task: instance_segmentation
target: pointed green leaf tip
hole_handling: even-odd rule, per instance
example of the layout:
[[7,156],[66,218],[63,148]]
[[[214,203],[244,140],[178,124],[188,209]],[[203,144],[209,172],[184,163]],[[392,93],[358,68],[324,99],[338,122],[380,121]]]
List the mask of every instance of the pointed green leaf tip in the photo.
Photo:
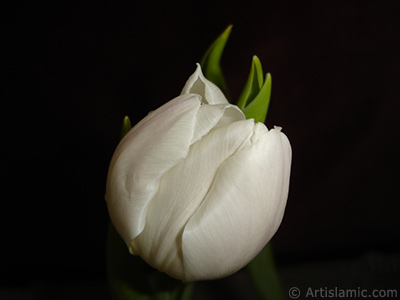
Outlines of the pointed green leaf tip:
[[227,97],[227,89],[226,85],[220,65],[220,62],[223,51],[228,39],[233,25],[229,25],[225,30],[214,42],[208,49],[200,62],[204,76],[209,80],[218,86]]
[[262,66],[260,61],[257,56],[253,56],[250,73],[248,79],[238,100],[237,105],[239,108],[243,109],[256,97],[260,90],[263,84],[263,75]]
[[261,63],[257,56],[253,56],[251,68],[249,76],[244,88],[241,94],[237,103],[237,106],[242,109],[247,119],[254,118],[255,122],[260,122],[264,123],[267,113],[270,99],[272,82],[271,75],[267,73],[264,81],[263,76],[263,72]]
[[121,135],[121,139],[127,134],[132,127],[131,124],[130,120],[128,116],[125,116],[122,123]]

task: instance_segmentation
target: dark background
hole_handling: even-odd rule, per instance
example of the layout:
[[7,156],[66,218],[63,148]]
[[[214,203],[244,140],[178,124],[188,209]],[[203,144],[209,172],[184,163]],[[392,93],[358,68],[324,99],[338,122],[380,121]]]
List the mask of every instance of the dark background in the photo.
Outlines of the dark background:
[[[108,217],[104,197],[108,164],[118,142],[122,117],[129,115],[133,123],[178,94],[208,46],[230,24],[235,24],[222,61],[232,101],[237,98],[247,78],[252,55],[256,54],[273,78],[271,105],[266,123],[268,127],[279,124],[292,143],[293,157],[290,193],[283,223],[273,239],[275,255],[286,287],[311,284],[332,287],[341,280],[354,289],[361,282],[371,287],[381,286],[399,289],[400,237],[398,173],[399,167],[399,30],[400,1],[154,1],[124,1],[108,4],[87,1],[50,4],[14,2],[3,7],[3,21],[1,71],[1,184],[0,295],[29,300],[32,293],[47,295],[64,291],[78,291],[80,296],[98,291],[105,281],[105,248]],[[60,294],[53,299],[65,299]]]

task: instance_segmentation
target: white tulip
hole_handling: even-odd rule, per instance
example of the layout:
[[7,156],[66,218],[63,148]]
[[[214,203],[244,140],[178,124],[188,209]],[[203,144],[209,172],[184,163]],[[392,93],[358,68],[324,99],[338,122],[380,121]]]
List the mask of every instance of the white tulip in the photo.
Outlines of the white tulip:
[[246,120],[240,109],[236,106],[229,104],[222,92],[204,77],[198,64],[197,70],[188,80],[180,95],[149,114],[125,135],[115,151],[109,169],[106,192],[106,199],[111,220],[132,254],[139,255],[151,266],[173,277],[186,282],[221,278],[236,272],[247,264],[257,255],[276,232],[282,220],[288,194],[291,159],[291,148],[288,140],[279,127],[269,130],[261,123],[254,123],[253,119]]

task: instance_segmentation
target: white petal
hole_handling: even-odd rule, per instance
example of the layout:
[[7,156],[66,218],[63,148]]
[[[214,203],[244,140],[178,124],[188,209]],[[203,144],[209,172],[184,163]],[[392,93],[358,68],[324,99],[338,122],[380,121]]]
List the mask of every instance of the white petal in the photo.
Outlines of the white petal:
[[131,246],[144,260],[173,277],[182,279],[184,275],[181,245],[181,238],[183,229],[187,221],[195,212],[204,199],[210,188],[220,165],[237,151],[244,144],[249,142],[253,132],[253,120],[243,120],[222,128],[214,130],[193,145],[187,158],[172,169],[161,179],[159,192],[152,201],[148,213],[148,221],[142,233],[132,242]]
[[192,93],[201,95],[204,103],[211,104],[229,104],[226,98],[222,92],[215,84],[210,81],[206,79],[202,73],[200,64],[197,64],[197,68],[196,70],[187,81],[180,95]]
[[231,274],[243,267],[254,258],[275,233],[282,219],[288,191],[291,154],[290,146],[286,136],[276,129],[268,132],[263,124],[256,124],[251,146],[246,147],[236,153],[221,166],[210,190],[205,200],[187,224],[184,230],[182,240],[182,247],[184,262],[185,281],[189,281],[220,278]]
[[117,147],[110,164],[107,182],[106,199],[111,219],[117,230],[127,244],[138,235],[144,228],[146,215],[149,203],[158,190],[159,179],[170,169],[177,164],[187,156],[193,135],[195,123],[195,117],[201,105],[201,98],[197,95],[186,95],[178,97],[151,113],[134,127],[123,139]]

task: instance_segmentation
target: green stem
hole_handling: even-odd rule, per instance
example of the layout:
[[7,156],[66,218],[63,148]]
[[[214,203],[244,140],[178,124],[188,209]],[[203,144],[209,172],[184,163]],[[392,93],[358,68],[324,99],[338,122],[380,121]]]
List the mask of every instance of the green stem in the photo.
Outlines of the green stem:
[[274,260],[271,244],[269,242],[253,261],[248,264],[247,268],[252,278],[254,283],[262,297],[266,300],[282,300],[286,299],[284,291],[279,279],[277,271]]
[[125,244],[113,226],[110,221],[107,236],[107,266],[108,282],[111,299],[116,300],[189,300],[191,295],[192,284],[185,284],[178,280],[172,278],[148,266],[140,257],[136,256],[130,255],[128,250]]

